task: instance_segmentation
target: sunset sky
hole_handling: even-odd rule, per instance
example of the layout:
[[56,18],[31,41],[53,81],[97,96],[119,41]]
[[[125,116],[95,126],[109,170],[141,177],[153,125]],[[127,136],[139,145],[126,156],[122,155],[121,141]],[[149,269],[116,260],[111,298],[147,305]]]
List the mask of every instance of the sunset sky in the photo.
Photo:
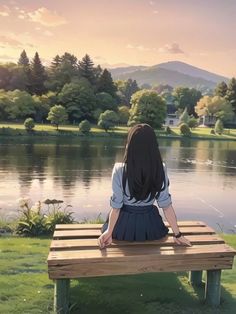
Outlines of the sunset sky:
[[46,65],[57,54],[62,54],[66,51],[73,53],[80,59],[86,52],[90,55],[96,64],[108,65],[152,65],[172,60],[179,60],[216,73],[231,77],[236,75],[236,0],[230,0],[95,0],[27,0],[9,1],[0,0],[0,62],[13,61],[17,60],[21,52],[24,48],[31,59],[36,50]]

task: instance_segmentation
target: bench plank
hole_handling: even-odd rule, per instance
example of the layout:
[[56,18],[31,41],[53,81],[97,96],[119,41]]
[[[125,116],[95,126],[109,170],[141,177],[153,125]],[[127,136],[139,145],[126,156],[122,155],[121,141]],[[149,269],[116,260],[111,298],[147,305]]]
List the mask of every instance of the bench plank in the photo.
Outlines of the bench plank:
[[[96,229],[83,229],[79,230],[56,230],[54,233],[53,238],[62,238],[60,239],[67,238],[95,238],[100,236],[101,235],[101,231]],[[185,235],[202,234],[215,234],[215,232],[211,227],[207,226],[200,226],[195,227],[181,227],[179,228],[181,232]],[[169,235],[173,235],[173,231],[169,226]]]
[[236,254],[236,251],[234,250],[226,244],[198,245],[194,245],[190,247],[180,246],[173,247],[171,246],[164,247],[150,246],[146,246],[144,242],[138,246],[110,247],[102,250],[98,249],[81,250],[65,251],[52,251],[49,253],[48,260],[49,265],[61,263],[68,263],[68,261],[78,263],[86,263],[86,259],[91,263],[98,262],[104,260],[108,263],[113,260],[125,261],[128,262],[131,260],[136,260],[138,255],[140,260],[148,260],[153,257],[161,258],[162,256],[166,256],[176,258],[180,256],[185,260],[189,256],[194,257],[201,256],[210,257],[233,256]]
[[[98,229],[100,230],[102,226],[102,224],[86,224],[80,223],[82,224],[57,224],[55,228],[55,230],[79,230],[94,229]],[[178,226],[183,227],[185,226],[189,227],[198,226],[206,226],[206,224],[204,222],[200,221],[178,221]],[[169,227],[169,224],[166,222],[164,222],[167,227]]]
[[[66,240],[52,240],[50,250],[65,250],[85,249],[98,248],[97,239],[68,239]],[[223,239],[216,235],[188,235],[188,238],[191,244],[214,244],[225,243]],[[145,241],[145,245],[168,246],[175,246],[179,245],[175,243],[173,237],[166,237],[160,240],[149,241]],[[141,242],[132,241],[134,242],[113,240],[111,247],[120,246],[118,247],[125,246],[138,246]]]

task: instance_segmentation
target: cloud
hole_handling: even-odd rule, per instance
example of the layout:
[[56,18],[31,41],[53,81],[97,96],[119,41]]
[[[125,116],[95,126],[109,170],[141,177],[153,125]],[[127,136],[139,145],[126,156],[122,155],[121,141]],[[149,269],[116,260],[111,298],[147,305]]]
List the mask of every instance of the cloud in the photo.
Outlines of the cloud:
[[158,10],[154,10],[153,13],[154,14],[158,14],[160,12]]
[[153,1],[149,1],[149,4],[152,6],[156,5],[155,4],[155,2]]
[[10,10],[8,6],[4,5],[0,5],[0,16],[6,17],[9,16],[10,12]]
[[142,45],[136,45],[128,44],[126,47],[126,48],[131,49],[135,49],[141,51],[146,51],[155,50],[155,48],[151,48],[145,47]]
[[44,7],[42,7],[34,11],[30,12],[27,13],[28,17],[29,17],[30,21],[34,22],[39,23],[45,26],[54,27],[61,25],[68,23],[67,22],[64,17],[63,17],[59,15],[54,11],[51,11]]
[[18,48],[22,46],[22,43],[16,39],[13,38],[8,36],[2,35],[0,35],[0,46],[3,48],[5,48],[5,46],[16,48]]
[[0,61],[3,60],[4,62],[9,61],[15,61],[19,58],[17,58],[9,55],[4,54],[0,55]]
[[163,47],[158,49],[159,52],[162,53],[178,54],[183,54],[184,52],[180,47],[178,43],[173,43],[171,44],[167,44]]

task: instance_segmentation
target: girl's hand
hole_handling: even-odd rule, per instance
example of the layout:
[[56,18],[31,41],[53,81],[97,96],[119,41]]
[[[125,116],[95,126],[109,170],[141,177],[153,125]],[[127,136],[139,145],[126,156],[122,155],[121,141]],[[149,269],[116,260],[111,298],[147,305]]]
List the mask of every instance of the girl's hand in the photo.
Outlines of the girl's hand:
[[178,244],[178,245],[191,246],[192,246],[192,245],[188,239],[183,236],[179,237],[180,238],[172,237],[174,238],[174,242]]
[[106,231],[102,233],[102,234],[98,239],[98,244],[101,249],[104,248],[112,243],[112,232],[109,232],[107,229]]

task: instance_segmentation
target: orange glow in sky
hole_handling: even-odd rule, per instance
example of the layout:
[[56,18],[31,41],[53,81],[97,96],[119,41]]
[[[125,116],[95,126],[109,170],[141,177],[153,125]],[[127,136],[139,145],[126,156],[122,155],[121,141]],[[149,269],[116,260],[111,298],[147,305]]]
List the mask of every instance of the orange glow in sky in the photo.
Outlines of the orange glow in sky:
[[228,0],[140,0],[39,0],[35,1],[29,0],[8,1],[0,0],[0,62],[16,61],[24,48],[30,58],[37,50],[44,63],[49,63],[56,54],[63,54],[66,50],[76,55],[79,59],[88,53],[96,64],[107,65],[152,65],[173,60],[179,60],[216,73],[231,77],[236,75],[236,43],[235,39],[236,19],[236,0]]

